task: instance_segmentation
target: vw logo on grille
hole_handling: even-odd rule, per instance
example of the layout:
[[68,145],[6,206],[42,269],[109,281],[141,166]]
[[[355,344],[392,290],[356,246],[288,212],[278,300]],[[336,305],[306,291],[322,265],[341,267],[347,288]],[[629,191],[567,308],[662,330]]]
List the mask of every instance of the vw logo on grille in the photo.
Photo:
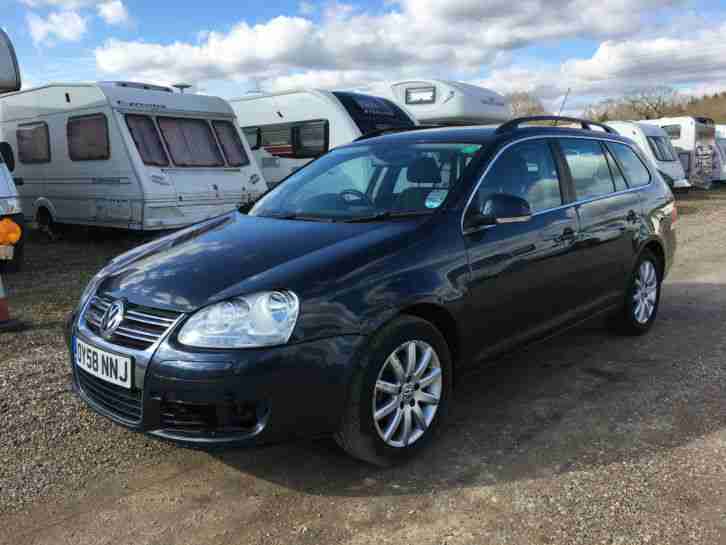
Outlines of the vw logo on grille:
[[122,300],[118,300],[109,306],[102,317],[100,327],[100,333],[107,340],[111,338],[123,321],[125,316],[125,305]]

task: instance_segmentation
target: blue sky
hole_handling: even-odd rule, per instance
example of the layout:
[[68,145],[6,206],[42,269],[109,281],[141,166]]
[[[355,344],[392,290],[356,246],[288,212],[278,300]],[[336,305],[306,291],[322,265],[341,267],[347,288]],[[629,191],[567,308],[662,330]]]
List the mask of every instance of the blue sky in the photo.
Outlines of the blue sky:
[[190,82],[203,92],[229,97],[257,88],[272,90],[296,86],[355,87],[374,81],[407,77],[451,77],[488,86],[502,92],[528,90],[555,105],[570,87],[576,104],[584,104],[642,87],[665,84],[693,94],[726,89],[726,2],[673,0],[531,0],[525,3],[508,0],[387,0],[368,2],[319,2],[292,0],[270,3],[211,0],[200,2],[121,0],[1,0],[2,24],[15,42],[26,86],[61,80],[133,79],[161,83]]

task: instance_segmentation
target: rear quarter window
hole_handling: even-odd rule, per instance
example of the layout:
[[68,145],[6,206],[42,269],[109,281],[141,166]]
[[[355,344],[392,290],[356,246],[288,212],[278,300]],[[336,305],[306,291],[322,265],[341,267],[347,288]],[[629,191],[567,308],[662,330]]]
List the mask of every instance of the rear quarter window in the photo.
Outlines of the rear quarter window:
[[617,160],[621,167],[630,187],[641,187],[649,184],[651,180],[651,176],[650,172],[638,155],[628,145],[610,142],[607,145]]

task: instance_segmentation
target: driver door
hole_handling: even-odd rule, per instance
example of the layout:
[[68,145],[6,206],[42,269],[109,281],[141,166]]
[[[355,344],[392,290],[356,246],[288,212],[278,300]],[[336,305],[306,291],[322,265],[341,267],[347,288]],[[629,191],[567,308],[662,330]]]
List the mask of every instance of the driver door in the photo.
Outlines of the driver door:
[[470,270],[467,332],[480,358],[502,349],[540,331],[544,332],[576,304],[570,297],[572,287],[583,280],[575,276],[575,249],[578,221],[574,207],[567,206],[566,192],[549,139],[540,139],[517,143],[506,149],[493,163],[472,200],[469,210],[475,210],[483,205],[489,195],[497,192],[523,198],[529,202],[533,214],[531,220],[523,223],[507,223],[467,229],[465,224],[464,234]]

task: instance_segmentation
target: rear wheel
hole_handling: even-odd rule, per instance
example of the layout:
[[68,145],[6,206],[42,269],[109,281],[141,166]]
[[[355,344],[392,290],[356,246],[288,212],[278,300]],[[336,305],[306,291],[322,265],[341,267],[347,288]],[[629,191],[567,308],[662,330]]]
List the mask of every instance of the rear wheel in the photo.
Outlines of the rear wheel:
[[440,332],[430,323],[418,318],[405,316],[395,320],[380,331],[371,342],[365,366],[358,371],[354,379],[350,396],[336,440],[352,456],[380,466],[388,466],[408,460],[429,444],[445,419],[451,394],[452,362],[447,344]]
[[659,306],[662,280],[662,272],[659,261],[651,251],[645,250],[641,255],[631,276],[630,283],[626,296],[626,300],[622,313],[617,318],[616,326],[623,334],[640,335],[649,331],[656,319]]

